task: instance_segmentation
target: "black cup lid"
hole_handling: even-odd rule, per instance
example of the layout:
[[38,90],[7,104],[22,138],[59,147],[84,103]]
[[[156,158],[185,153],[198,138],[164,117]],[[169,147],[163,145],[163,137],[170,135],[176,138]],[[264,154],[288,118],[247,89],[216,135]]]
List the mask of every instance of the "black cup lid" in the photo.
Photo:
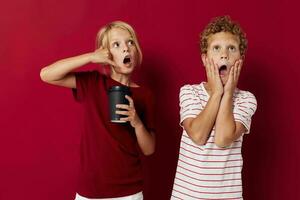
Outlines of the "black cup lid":
[[109,92],[116,91],[130,92],[130,87],[126,86],[113,86],[109,88]]

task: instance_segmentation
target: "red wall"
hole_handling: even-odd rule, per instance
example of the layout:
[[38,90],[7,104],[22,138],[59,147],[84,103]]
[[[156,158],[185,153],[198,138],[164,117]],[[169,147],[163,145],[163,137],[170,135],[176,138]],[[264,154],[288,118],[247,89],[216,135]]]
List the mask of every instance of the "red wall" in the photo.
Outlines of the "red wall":
[[136,72],[136,79],[152,88],[157,98],[158,125],[157,130],[157,153],[145,160],[146,187],[145,192],[145,200],[169,200],[176,167],[181,129],[178,124],[179,118],[178,93],[181,86],[187,83],[197,83],[204,80],[204,71],[200,61],[198,45],[198,34],[213,16],[228,14],[234,19],[238,20],[246,32],[249,40],[249,48],[241,77],[240,88],[250,90],[256,95],[258,102],[258,109],[253,119],[251,134],[244,139],[244,168],[243,175],[245,200],[299,199],[299,145],[300,135],[298,127],[299,95],[299,19],[297,6],[290,2],[274,1],[173,1],[152,0],[146,1],[130,0],[108,1],[92,0],[88,1],[70,0],[53,1],[29,0],[1,2],[0,10],[0,75],[0,124],[0,200],[28,199],[33,200],[73,200],[75,184],[79,161],[80,107],[73,101],[70,90],[47,85],[40,81],[39,72],[42,67],[58,59],[91,51],[94,47],[94,39],[98,28],[113,20],[125,20],[134,26],[139,36],[145,58],[142,67]]

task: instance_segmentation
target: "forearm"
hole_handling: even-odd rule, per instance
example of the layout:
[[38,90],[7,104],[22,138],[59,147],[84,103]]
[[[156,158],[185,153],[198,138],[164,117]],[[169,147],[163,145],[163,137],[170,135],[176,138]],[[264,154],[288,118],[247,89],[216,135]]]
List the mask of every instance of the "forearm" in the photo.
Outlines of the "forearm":
[[198,116],[194,119],[193,120],[190,125],[189,131],[187,131],[192,140],[198,144],[202,145],[206,143],[208,138],[215,123],[216,117],[219,109],[220,103],[222,96],[221,94],[212,94],[212,95],[209,99],[205,107]]
[[222,147],[228,146],[232,143],[235,138],[235,133],[236,127],[233,114],[233,94],[229,93],[225,93],[221,101],[219,110],[217,116],[216,122],[215,141],[216,145]]
[[144,155],[150,155],[154,153],[155,149],[155,136],[153,132],[149,132],[145,127],[143,123],[141,123],[141,124],[136,127],[135,126],[135,131],[137,139],[137,141]]
[[87,64],[92,61],[92,58],[90,53],[85,53],[87,54],[84,54],[77,56],[60,60],[42,69],[40,74],[42,79],[43,80],[49,82],[53,81],[57,81],[63,78],[68,74],[78,68],[82,66]]

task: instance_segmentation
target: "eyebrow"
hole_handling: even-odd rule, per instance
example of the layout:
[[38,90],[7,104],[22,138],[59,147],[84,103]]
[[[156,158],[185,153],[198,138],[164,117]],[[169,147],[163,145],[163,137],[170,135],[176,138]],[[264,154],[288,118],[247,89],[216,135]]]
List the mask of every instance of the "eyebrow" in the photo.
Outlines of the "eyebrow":
[[110,43],[120,42],[118,40],[114,39],[109,41],[111,42]]
[[[119,39],[112,38],[110,41],[113,42],[119,41]],[[133,40],[133,37],[131,37],[126,40]]]
[[[228,47],[232,46],[235,47],[240,45],[238,44],[236,44],[230,43],[225,46]],[[216,43],[215,44],[211,44],[212,47],[219,46],[224,46],[222,44]]]

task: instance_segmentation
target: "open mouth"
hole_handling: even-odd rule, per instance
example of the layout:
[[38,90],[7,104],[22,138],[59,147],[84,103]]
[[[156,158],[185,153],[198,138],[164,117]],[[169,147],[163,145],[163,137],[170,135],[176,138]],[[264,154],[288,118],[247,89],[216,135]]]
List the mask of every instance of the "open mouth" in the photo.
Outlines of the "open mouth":
[[224,75],[225,74],[227,70],[227,66],[225,65],[221,65],[223,66],[220,66],[219,70],[219,74],[222,75]]
[[130,63],[131,60],[129,56],[126,56],[123,61],[124,64],[126,64]]

